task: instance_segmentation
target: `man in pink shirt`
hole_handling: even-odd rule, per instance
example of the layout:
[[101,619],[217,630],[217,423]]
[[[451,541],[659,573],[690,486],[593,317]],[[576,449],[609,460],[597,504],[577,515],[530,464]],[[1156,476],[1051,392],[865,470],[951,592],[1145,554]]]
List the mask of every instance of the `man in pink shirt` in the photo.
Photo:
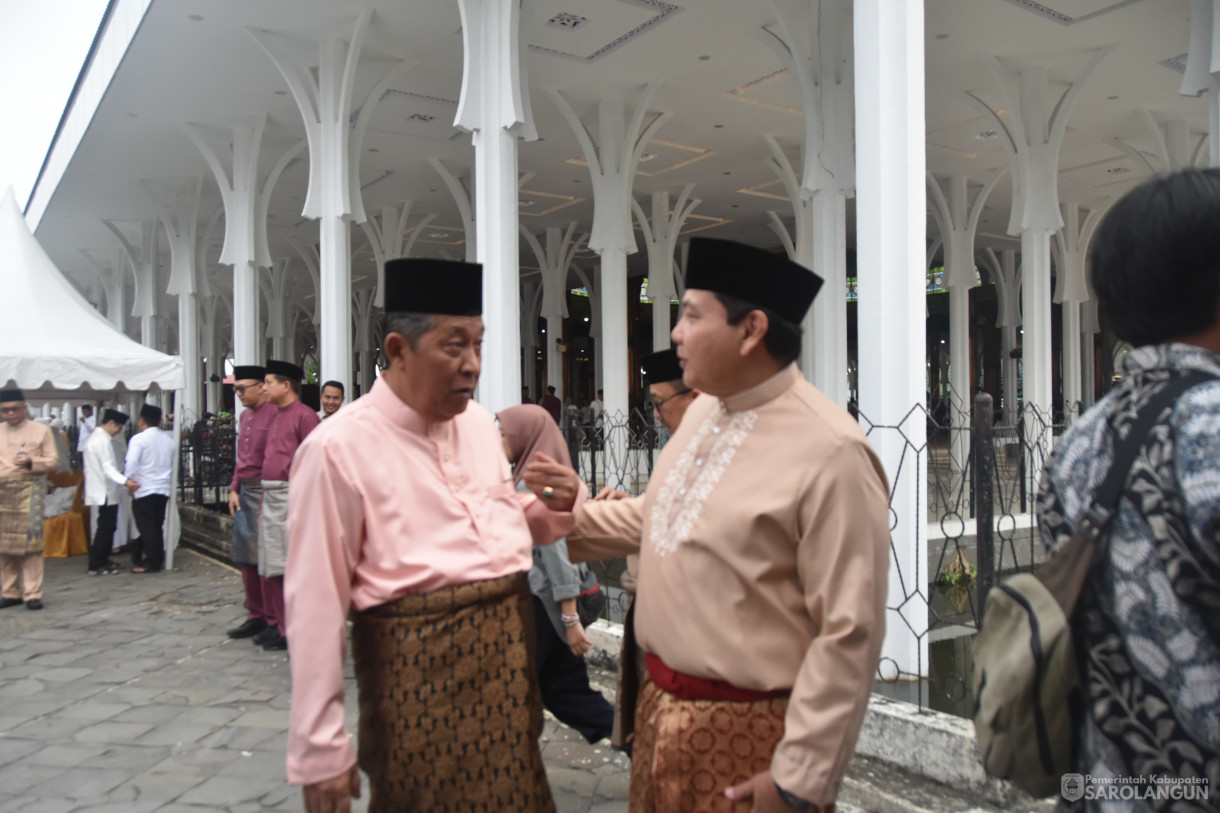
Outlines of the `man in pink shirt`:
[[264,602],[276,623],[254,637],[266,651],[287,650],[284,596],[284,576],[288,545],[289,477],[293,459],[305,438],[320,422],[317,413],[299,400],[304,371],[297,365],[285,361],[268,360],[263,384],[269,400],[276,410],[269,427],[262,463],[261,480],[263,491],[258,527],[259,575],[264,578]]
[[328,421],[303,444],[294,463],[290,488],[289,547],[286,589],[293,672],[293,696],[287,763],[289,781],[302,784],[308,813],[346,812],[360,789],[356,752],[344,728],[343,677],[347,618],[351,610],[353,651],[359,695],[359,764],[371,777],[370,810],[417,811],[461,810],[554,811],[538,746],[542,714],[528,640],[533,628],[528,580],[533,543],[549,543],[571,529],[587,492],[572,469],[560,467],[525,480],[534,494],[517,494],[492,416],[472,399],[480,371],[482,276],[480,265],[419,259],[389,261],[385,267],[386,371],[369,392]]
[[233,520],[232,560],[242,573],[247,618],[242,624],[226,633],[233,638],[255,637],[279,622],[264,600],[265,584],[258,571],[258,529],[259,509],[262,497],[261,475],[268,432],[278,409],[269,402],[264,384],[265,368],[254,365],[241,365],[234,368],[234,391],[245,408],[241,416],[234,473],[229,488],[228,507]]

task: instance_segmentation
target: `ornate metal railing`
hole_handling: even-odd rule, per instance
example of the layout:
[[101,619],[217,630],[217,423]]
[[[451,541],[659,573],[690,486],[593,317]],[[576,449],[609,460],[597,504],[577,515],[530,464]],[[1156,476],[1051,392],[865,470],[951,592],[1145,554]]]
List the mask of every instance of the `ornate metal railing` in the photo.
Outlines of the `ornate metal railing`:
[[189,416],[185,416],[177,423],[180,427],[180,452],[179,501],[219,511],[227,511],[228,489],[235,465],[236,440],[235,424],[232,418],[213,418],[191,421]]

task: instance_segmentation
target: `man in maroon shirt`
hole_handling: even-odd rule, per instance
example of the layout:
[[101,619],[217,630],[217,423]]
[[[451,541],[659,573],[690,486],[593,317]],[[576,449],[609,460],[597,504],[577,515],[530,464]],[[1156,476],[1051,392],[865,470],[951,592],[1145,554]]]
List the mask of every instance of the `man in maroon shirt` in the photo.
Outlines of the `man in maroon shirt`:
[[283,586],[283,579],[287,550],[288,479],[292,460],[302,441],[320,422],[317,414],[300,400],[301,382],[305,374],[297,365],[282,361],[268,360],[264,383],[270,403],[277,408],[268,433],[261,474],[263,491],[262,505],[259,520],[259,574],[266,579],[265,599],[277,624],[258,636],[265,650],[286,650]]
[[233,520],[232,560],[242,573],[247,618],[242,624],[226,633],[232,638],[254,637],[278,623],[263,598],[265,586],[258,573],[258,515],[262,496],[261,473],[268,432],[277,410],[268,400],[264,385],[265,368],[253,364],[234,367],[234,390],[245,409],[241,415],[234,473],[229,488],[228,506]]

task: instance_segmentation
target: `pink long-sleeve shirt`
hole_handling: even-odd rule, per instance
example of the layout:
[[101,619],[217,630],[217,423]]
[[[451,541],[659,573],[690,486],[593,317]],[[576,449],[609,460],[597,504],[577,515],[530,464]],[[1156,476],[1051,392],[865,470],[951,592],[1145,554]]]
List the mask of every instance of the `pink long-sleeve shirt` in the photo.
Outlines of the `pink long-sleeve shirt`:
[[[516,493],[498,430],[488,412],[475,402],[453,420],[433,424],[402,402],[384,381],[378,379],[371,391],[316,429],[299,448],[292,466],[289,491],[289,546],[285,580],[286,611],[293,684],[287,764],[288,780],[307,785],[345,773],[357,759],[344,727],[343,668],[347,645],[346,620],[350,608],[361,610],[416,594],[530,570],[533,544],[547,544],[571,531],[580,508],[571,513],[552,511],[532,495]],[[575,504],[580,507],[588,493],[582,485]]]
[[285,481],[289,479],[291,467],[294,457],[305,438],[320,424],[320,420],[315,412],[298,399],[284,408],[273,407],[276,411],[269,425],[262,465],[261,474],[263,481]]
[[264,457],[270,426],[278,411],[276,407],[268,401],[256,407],[245,409],[240,418],[240,430],[237,443],[237,453],[233,478],[230,484],[229,491],[239,491],[241,483],[246,480],[261,477]]

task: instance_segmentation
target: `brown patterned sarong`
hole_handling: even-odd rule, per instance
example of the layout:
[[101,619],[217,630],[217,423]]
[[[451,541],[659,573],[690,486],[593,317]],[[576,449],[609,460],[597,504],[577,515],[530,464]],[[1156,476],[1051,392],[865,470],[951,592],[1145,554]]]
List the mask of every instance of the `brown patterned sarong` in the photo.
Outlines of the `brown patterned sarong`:
[[778,698],[745,702],[678,699],[648,680],[640,690],[636,721],[630,785],[630,813],[742,813],[751,809],[752,801],[732,802],[723,796],[724,790],[770,768],[773,752],[783,736],[787,698]]
[[46,494],[46,480],[40,476],[35,478],[8,478],[0,480],[0,556],[22,556],[42,553],[44,549],[43,505]]
[[535,644],[531,597],[526,574],[519,574],[408,597],[353,614],[352,644],[359,698],[359,765],[370,776],[370,813],[419,811],[423,812],[553,813],[554,807],[538,744],[543,721],[541,698],[533,672]]

